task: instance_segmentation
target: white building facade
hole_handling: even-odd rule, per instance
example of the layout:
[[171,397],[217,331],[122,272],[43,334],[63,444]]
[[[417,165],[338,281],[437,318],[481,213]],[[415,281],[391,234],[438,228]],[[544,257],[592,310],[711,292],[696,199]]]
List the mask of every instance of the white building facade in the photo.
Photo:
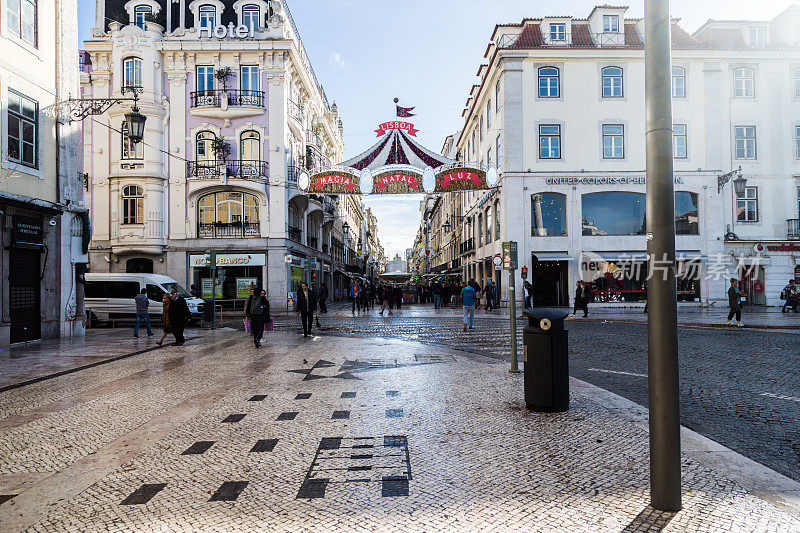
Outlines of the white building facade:
[[[625,7],[597,6],[586,19],[544,17],[496,27],[464,113],[465,122],[456,144],[460,158],[497,167],[501,176],[497,190],[467,193],[457,220],[464,280],[494,278],[506,299],[505,274],[494,270],[490,259],[501,252],[501,241],[518,241],[520,267],[527,266],[538,305],[571,305],[576,280],[591,278],[596,302],[611,305],[643,304],[646,294],[644,20],[625,18]],[[724,300],[728,275],[738,277],[748,304],[775,305],[789,278],[800,278],[799,216],[800,204],[800,7],[792,6],[771,21],[709,22],[691,36],[672,22],[672,60],[677,268],[679,303],[694,305]],[[740,167],[747,188],[738,197],[731,181],[719,188],[717,177]]]
[[216,1],[98,0],[96,26],[85,46],[89,60],[80,77],[84,98],[122,98],[124,86],[140,89],[139,109],[147,118],[143,142],[131,143],[122,123],[130,104],[115,106],[84,125],[85,166],[88,173],[93,230],[90,254],[91,271],[152,272],[169,275],[188,287],[194,284],[204,297],[211,297],[210,268],[205,252],[216,250],[218,267],[225,270],[225,281],[218,290],[218,299],[243,298],[251,282],[266,288],[276,310],[303,281],[336,285],[336,275],[346,270],[348,255],[342,230],[345,206],[337,198],[302,194],[296,183],[301,171],[341,160],[343,150],[342,127],[335,104],[330,105],[315,74],[285,1]]

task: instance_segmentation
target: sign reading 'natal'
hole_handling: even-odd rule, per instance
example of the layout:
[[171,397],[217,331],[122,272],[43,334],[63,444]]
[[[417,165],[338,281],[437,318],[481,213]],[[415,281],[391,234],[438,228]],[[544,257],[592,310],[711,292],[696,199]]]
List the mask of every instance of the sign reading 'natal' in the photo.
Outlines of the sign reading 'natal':
[[378,138],[386,134],[387,131],[395,129],[403,130],[407,131],[409,135],[416,136],[416,134],[419,130],[415,129],[413,124],[408,122],[400,121],[393,121],[380,124],[377,130],[375,130]]
[[320,194],[361,194],[359,177],[355,174],[340,170],[334,171],[329,170],[313,174],[310,178],[310,183],[309,192]]
[[424,192],[422,185],[422,174],[407,170],[401,171],[391,171],[379,173],[373,176],[373,194],[403,194]]
[[488,189],[485,171],[476,168],[462,167],[444,168],[437,172],[435,179],[435,186],[434,193],[441,193],[458,191],[477,190]]

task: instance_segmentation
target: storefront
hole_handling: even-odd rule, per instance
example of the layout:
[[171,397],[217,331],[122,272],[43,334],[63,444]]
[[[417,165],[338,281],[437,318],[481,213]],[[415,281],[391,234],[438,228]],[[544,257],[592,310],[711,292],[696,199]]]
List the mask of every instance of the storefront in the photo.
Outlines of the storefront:
[[800,242],[794,241],[753,242],[737,241],[726,243],[727,253],[734,263],[736,276],[739,280],[739,285],[745,305],[764,306],[782,306],[783,302],[780,298],[780,293],[790,280],[800,280]]
[[[245,252],[233,254],[216,253],[216,262],[217,276],[224,279],[221,285],[216,285],[216,299],[228,300],[245,299],[250,293],[252,287],[266,287],[266,253]],[[200,290],[202,299],[210,299],[212,295],[212,282],[209,256],[205,254],[189,255],[190,277],[191,283]]]

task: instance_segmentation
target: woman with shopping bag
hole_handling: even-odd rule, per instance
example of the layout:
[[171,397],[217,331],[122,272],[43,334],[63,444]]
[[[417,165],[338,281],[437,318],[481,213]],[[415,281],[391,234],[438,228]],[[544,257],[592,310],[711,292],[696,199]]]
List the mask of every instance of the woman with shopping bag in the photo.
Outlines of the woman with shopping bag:
[[266,297],[266,292],[254,287],[245,304],[245,330],[253,336],[255,348],[260,347],[260,343],[265,329],[270,320],[270,314],[269,303]]

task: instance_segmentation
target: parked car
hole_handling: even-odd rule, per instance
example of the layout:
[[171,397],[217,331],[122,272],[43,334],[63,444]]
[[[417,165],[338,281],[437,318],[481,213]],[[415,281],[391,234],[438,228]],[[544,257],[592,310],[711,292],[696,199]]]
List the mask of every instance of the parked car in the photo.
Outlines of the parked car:
[[85,308],[90,325],[94,325],[97,321],[125,318],[135,319],[136,313],[135,296],[146,288],[149,304],[149,314],[152,320],[161,318],[163,295],[175,289],[184,297],[190,310],[193,322],[199,321],[203,315],[203,300],[192,296],[179,284],[173,279],[164,275],[152,274],[104,273],[86,273],[85,278]]

